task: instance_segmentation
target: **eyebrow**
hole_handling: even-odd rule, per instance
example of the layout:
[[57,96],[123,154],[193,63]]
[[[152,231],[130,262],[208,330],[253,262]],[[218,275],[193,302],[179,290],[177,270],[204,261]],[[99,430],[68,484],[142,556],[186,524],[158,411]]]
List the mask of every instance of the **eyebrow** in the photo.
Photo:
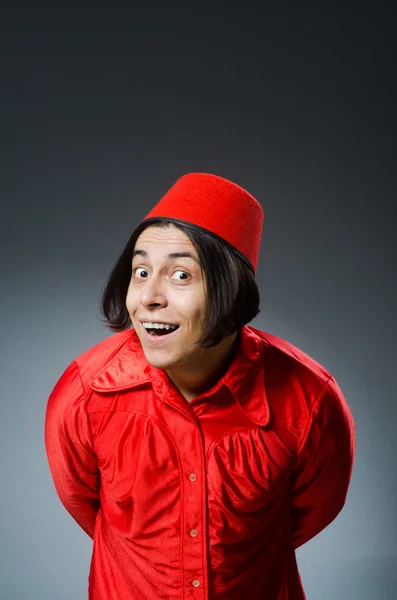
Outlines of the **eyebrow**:
[[[169,253],[166,257],[170,259],[185,258],[183,257],[192,258],[198,265],[199,263],[198,259],[191,253],[192,252],[187,251],[182,251],[184,252],[177,252]],[[148,253],[145,251],[141,249],[135,249],[132,258],[133,258],[138,255],[144,257],[148,257]]]

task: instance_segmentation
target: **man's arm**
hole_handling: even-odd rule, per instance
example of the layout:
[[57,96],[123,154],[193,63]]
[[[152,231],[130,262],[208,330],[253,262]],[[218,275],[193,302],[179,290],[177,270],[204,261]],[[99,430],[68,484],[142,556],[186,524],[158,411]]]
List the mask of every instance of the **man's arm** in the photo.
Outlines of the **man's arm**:
[[292,532],[294,548],[301,546],[319,533],[333,521],[344,506],[351,477],[355,451],[355,432],[352,414],[340,389],[332,376],[313,408],[309,427],[300,445],[298,464],[295,470],[294,477],[292,509]]
[[85,408],[85,397],[78,365],[74,360],[67,368],[59,379],[49,397],[45,417],[45,445],[50,469],[56,490],[62,503],[66,509],[85,532],[93,539],[97,511],[100,505],[99,496],[100,481],[96,455],[93,450],[92,435],[87,414]]

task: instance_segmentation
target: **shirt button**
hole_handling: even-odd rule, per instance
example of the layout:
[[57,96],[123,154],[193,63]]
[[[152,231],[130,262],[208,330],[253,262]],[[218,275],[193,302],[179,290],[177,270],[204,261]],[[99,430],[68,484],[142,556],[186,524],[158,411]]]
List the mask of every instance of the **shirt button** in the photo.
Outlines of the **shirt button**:
[[200,582],[196,579],[195,578],[192,582],[192,584],[194,587],[198,587],[200,584]]
[[197,480],[197,475],[195,473],[191,473],[189,476],[189,480],[193,482]]
[[198,536],[198,531],[194,529],[193,528],[190,532],[190,534],[193,538],[194,537]]

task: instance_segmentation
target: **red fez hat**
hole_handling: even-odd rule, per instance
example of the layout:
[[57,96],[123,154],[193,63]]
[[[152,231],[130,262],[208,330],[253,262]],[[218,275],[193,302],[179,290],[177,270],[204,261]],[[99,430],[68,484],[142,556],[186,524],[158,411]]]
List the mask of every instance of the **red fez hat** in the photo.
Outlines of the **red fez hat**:
[[262,208],[258,201],[242,187],[226,179],[214,175],[203,173],[191,173],[180,177],[144,219],[145,222],[151,219],[165,218],[171,220],[192,224],[205,230],[209,233],[219,237],[233,247],[249,265],[255,273],[257,265],[264,214]]

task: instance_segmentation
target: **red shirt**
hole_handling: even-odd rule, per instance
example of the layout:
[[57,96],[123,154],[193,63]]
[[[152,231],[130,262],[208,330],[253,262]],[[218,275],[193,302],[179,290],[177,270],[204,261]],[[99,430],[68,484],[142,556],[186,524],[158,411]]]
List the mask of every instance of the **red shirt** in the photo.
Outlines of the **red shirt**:
[[303,600],[304,596],[294,550],[315,536],[335,519],[345,503],[355,453],[355,436],[352,414],[334,378],[323,367],[301,351],[277,337],[246,326],[241,329],[234,359],[224,376],[211,388],[188,404],[164,371],[148,364],[134,329],[114,334],[73,360],[59,379],[48,400],[45,428],[46,451],[56,489],[64,506],[94,542],[89,579],[90,600],[153,600],[157,598],[211,600]]

